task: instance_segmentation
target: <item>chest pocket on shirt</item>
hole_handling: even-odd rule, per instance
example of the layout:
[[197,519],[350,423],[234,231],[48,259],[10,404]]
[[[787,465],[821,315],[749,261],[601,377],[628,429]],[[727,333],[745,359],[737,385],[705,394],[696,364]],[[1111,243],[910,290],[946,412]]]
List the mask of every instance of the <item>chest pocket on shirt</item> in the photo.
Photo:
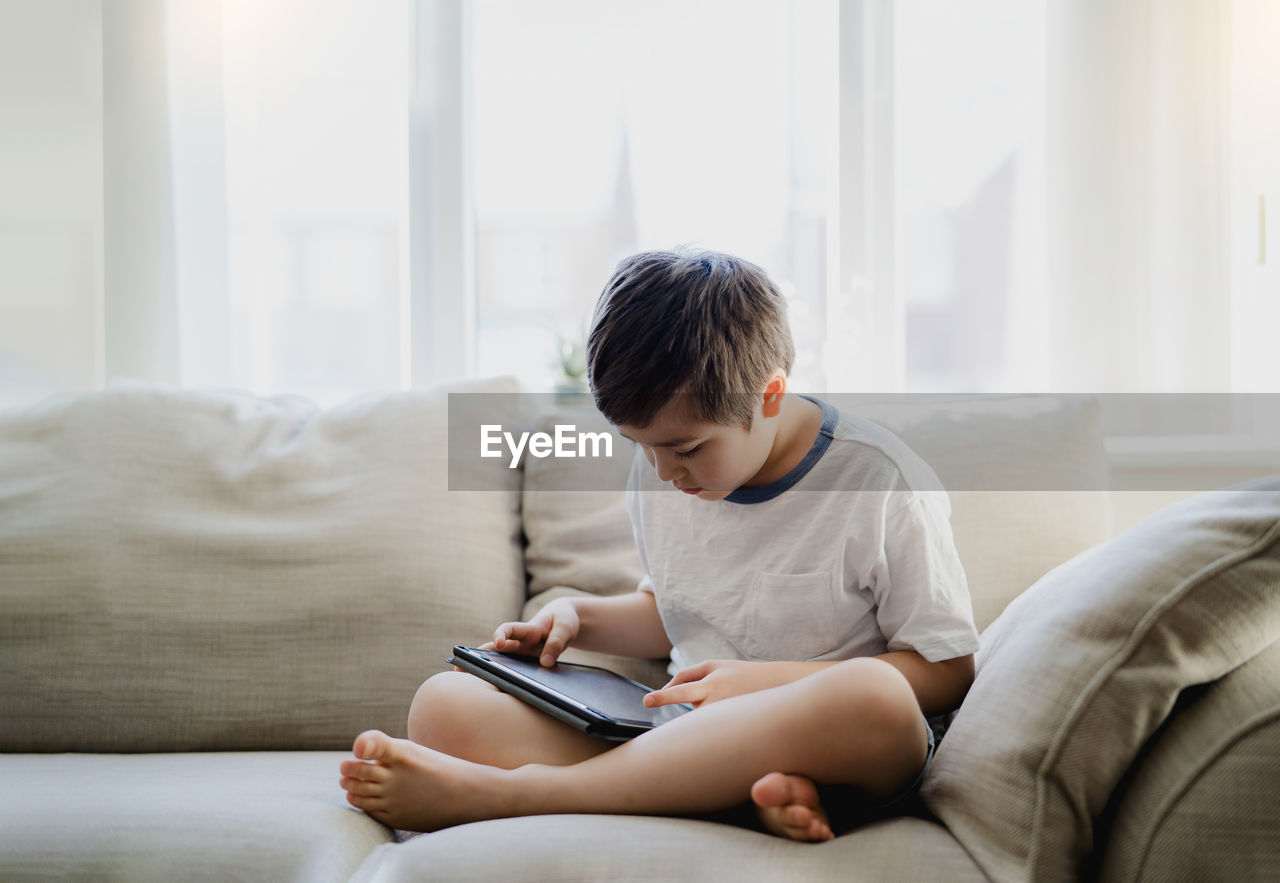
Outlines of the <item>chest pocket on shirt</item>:
[[748,602],[747,617],[748,621],[747,650],[751,658],[762,660],[806,660],[820,655],[834,648],[837,642],[836,612],[831,590],[830,572],[794,574],[760,573],[755,579]]

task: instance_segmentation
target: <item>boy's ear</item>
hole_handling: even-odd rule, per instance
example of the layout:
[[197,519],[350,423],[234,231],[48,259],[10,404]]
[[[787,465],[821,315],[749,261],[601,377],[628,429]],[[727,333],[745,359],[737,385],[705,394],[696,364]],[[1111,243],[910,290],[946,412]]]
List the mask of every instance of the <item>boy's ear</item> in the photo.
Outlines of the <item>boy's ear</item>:
[[786,394],[787,380],[786,374],[779,369],[770,376],[764,391],[762,409],[763,415],[766,419],[776,417],[781,411],[783,400]]

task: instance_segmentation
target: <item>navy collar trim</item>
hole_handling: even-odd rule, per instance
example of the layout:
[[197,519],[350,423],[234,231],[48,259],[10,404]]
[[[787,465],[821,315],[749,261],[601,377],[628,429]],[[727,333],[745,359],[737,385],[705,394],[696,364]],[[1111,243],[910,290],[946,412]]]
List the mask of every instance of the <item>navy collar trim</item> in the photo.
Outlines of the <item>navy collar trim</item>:
[[729,502],[741,504],[753,504],[765,502],[778,496],[798,483],[817,463],[825,453],[831,443],[838,418],[838,413],[834,407],[812,396],[801,395],[801,397],[818,404],[822,410],[822,423],[816,438],[803,459],[785,475],[776,480],[765,485],[738,488],[723,499]]

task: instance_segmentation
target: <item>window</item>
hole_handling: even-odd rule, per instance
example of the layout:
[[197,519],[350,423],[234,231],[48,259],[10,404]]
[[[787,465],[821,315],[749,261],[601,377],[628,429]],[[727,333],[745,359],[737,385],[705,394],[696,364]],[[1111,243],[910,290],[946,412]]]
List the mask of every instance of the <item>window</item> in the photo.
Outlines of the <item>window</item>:
[[405,298],[401,267],[406,224],[404,200],[408,177],[408,7],[398,0],[363,0],[359,3],[315,3],[304,0],[222,0],[228,300],[231,351],[229,383],[261,391],[300,393],[333,403],[365,390],[399,387],[406,357],[401,329]]
[[545,389],[559,380],[558,344],[581,340],[600,289],[619,259],[636,251],[685,243],[734,253],[767,267],[788,296],[793,329],[803,359],[796,367],[796,382],[811,388],[820,381],[836,63],[835,2],[790,3],[783,0],[705,0],[637,3],[618,0],[477,0],[474,6],[475,201],[478,373],[512,373],[534,389]]
[[987,392],[1042,389],[1048,379],[1045,338],[1043,132],[1045,115],[1044,4],[998,0],[953,4],[900,0],[894,5],[895,211],[899,243],[900,284],[905,305],[905,387],[912,392]]
[[[0,393],[7,403],[124,378],[298,393],[331,403],[367,389],[427,385],[465,375],[514,373],[536,390],[557,383],[560,342],[579,339],[601,286],[618,259],[635,250],[689,243],[738,253],[767,267],[787,292],[799,352],[794,386],[818,392],[1271,392],[1280,373],[1280,354],[1267,333],[1280,321],[1275,245],[1280,74],[1266,38],[1280,27],[1274,2],[1238,0],[1228,4],[1062,4],[1039,0],[806,0],[368,0],[172,0],[151,4],[48,3],[0,5],[0,62],[14,87],[0,96],[0,125],[18,135],[0,144]],[[1202,425],[1252,431],[1276,422],[1241,400],[1211,407]],[[1165,424],[1124,413],[1111,426],[1120,434]]]

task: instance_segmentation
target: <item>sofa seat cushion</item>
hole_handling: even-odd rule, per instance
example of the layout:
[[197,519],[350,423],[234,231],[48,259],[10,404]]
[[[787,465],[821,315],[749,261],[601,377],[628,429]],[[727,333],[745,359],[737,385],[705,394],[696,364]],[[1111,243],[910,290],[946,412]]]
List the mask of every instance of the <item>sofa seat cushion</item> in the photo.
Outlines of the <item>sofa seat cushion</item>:
[[585,815],[551,815],[476,823],[417,836],[402,844],[379,848],[366,862],[354,880],[384,883],[438,879],[457,883],[507,880],[674,881],[768,880],[773,881],[856,881],[983,880],[980,870],[947,831],[935,823],[915,818],[900,818],[869,825],[822,844],[803,844],[729,825],[697,820],[643,816]]
[[394,832],[349,806],[338,783],[338,764],[349,755],[339,752],[225,753],[144,755],[0,755],[0,778],[9,797],[0,804],[0,879],[100,879],[142,881],[172,881],[197,876],[202,879],[346,881],[376,846],[393,841]]
[[[0,709],[0,750],[20,752],[111,752],[292,749],[343,750],[360,731],[374,726],[403,737],[408,706],[421,680],[441,670],[452,644],[482,640],[496,625],[517,616],[524,598],[517,473],[497,492],[449,491],[448,389],[372,394],[326,409],[298,397],[264,398],[243,393],[128,387],[62,398],[0,414]],[[514,380],[469,383],[453,389],[514,392]]]
[[1214,684],[1188,692],[1165,727],[1161,729],[1119,799],[1102,862],[1102,879],[1119,881],[1189,879],[1280,880],[1280,695],[1280,646],[1280,641]]
[[1165,720],[1184,689],[1222,677],[1280,638],[1280,478],[1276,477],[1202,494],[1154,514],[1116,538],[1056,568],[1015,601],[984,634],[976,681],[939,750],[923,791],[927,805],[944,822],[993,879],[1001,880],[1075,878],[1094,847],[1094,822],[1139,750]]

